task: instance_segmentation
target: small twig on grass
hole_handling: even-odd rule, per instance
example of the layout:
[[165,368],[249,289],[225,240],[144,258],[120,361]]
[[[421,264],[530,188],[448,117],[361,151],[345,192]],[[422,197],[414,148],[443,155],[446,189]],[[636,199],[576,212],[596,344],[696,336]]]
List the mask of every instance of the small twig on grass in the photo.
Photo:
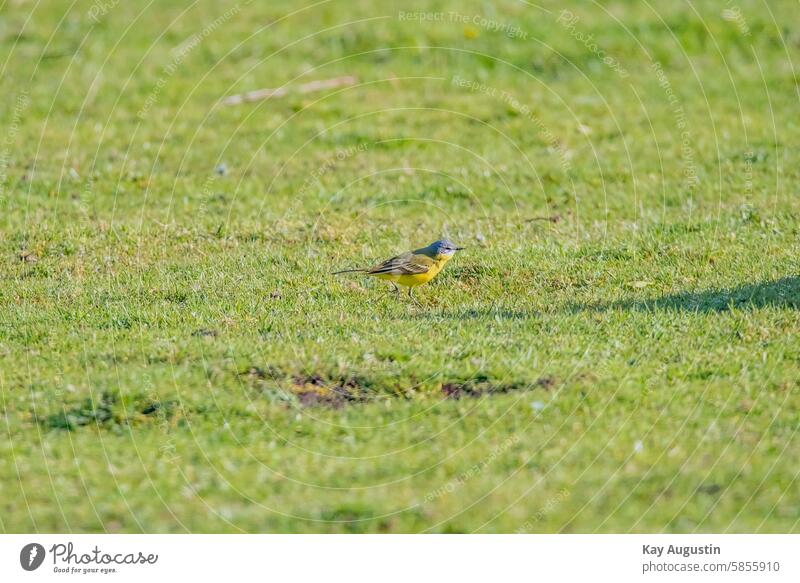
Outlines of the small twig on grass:
[[553,223],[558,223],[562,218],[560,214],[555,214],[551,216],[540,216],[531,218],[524,221],[527,223],[541,221],[545,221]]
[[330,79],[313,81],[297,86],[293,88],[285,86],[277,88],[269,88],[251,91],[246,93],[229,96],[222,100],[223,105],[236,105],[244,103],[283,97],[292,92],[303,94],[330,88],[353,85],[358,82],[356,76],[344,76]]

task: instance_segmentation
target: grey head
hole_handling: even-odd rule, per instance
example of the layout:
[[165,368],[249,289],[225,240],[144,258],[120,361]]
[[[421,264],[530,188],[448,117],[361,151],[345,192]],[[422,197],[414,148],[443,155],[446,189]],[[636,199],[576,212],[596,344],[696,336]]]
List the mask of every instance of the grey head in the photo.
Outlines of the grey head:
[[416,250],[414,253],[428,255],[426,256],[433,257],[442,256],[450,257],[456,253],[456,252],[465,249],[462,247],[456,246],[453,242],[448,239],[441,239],[432,243],[427,247]]

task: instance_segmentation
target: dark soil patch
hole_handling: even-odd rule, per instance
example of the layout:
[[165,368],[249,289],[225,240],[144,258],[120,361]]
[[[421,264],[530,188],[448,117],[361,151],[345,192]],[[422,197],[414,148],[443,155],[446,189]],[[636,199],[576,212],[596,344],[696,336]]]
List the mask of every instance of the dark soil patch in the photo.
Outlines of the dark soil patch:
[[239,374],[252,380],[260,381],[267,380],[275,380],[280,378],[284,375],[272,367],[263,368],[256,366],[252,366]]
[[459,399],[467,397],[476,398],[484,395],[499,394],[505,394],[510,392],[535,388],[551,389],[556,383],[556,379],[550,375],[539,379],[532,384],[518,383],[496,383],[489,380],[482,379],[476,380],[469,380],[461,382],[447,382],[442,384],[441,390],[445,397],[449,399]]
[[713,496],[719,493],[723,489],[720,485],[713,483],[709,483],[711,484],[706,484],[702,485],[697,488],[697,492],[708,495]]
[[[265,395],[281,401],[298,404],[302,407],[323,407],[337,409],[350,405],[366,403],[376,398],[395,397],[404,395],[402,387],[378,385],[372,380],[352,375],[345,376],[329,375],[318,372],[289,375],[273,367],[262,368],[257,366],[252,366],[238,375],[245,377]],[[518,391],[537,389],[552,390],[557,384],[557,379],[552,376],[544,376],[533,382],[497,382],[485,375],[478,375],[468,379],[442,382],[440,389],[446,399],[476,398],[484,395],[503,394]]]
[[106,428],[117,428],[132,423],[151,422],[157,419],[172,419],[180,410],[176,401],[163,401],[139,399],[135,398],[128,402],[109,392],[103,392],[98,400],[90,398],[69,408],[66,404],[62,411],[42,418],[37,418],[37,422],[48,428],[72,431],[82,427],[94,425]]
[[192,332],[192,337],[218,337],[218,331],[213,329],[199,329]]
[[27,263],[35,263],[39,260],[38,256],[34,253],[26,250],[22,250],[18,255],[20,261]]
[[82,404],[56,414],[50,415],[40,421],[48,428],[72,430],[90,424],[103,424],[113,420],[113,415],[112,408],[116,401],[116,396],[104,392],[101,396],[99,400],[86,399]]
[[175,401],[154,401],[145,406],[140,412],[144,415],[152,415],[160,412],[167,417],[171,416],[177,404]]
[[340,408],[346,405],[366,401],[368,397],[367,387],[354,378],[327,379],[317,374],[303,376],[296,376],[292,378],[291,392],[296,396],[300,404],[305,407],[322,406],[334,408]]
[[551,376],[545,376],[538,379],[534,384],[535,386],[543,389],[548,390],[554,387],[557,381],[556,381],[555,377]]
[[349,404],[364,402],[375,392],[371,382],[354,376],[328,376],[318,373],[290,375],[271,366],[266,367],[252,366],[248,370],[238,373],[266,395],[278,396],[279,400],[299,403],[302,407],[319,407],[340,408]]

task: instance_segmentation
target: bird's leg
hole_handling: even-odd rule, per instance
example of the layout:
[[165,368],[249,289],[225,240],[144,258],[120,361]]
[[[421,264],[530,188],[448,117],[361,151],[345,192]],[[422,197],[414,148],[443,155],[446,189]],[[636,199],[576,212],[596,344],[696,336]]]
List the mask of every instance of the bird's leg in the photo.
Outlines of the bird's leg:
[[417,306],[421,306],[420,302],[414,297],[412,292],[414,287],[410,286],[408,288],[408,295],[411,301],[413,301]]
[[400,290],[398,286],[395,282],[389,282],[392,284],[393,288],[393,291],[398,297],[400,293]]

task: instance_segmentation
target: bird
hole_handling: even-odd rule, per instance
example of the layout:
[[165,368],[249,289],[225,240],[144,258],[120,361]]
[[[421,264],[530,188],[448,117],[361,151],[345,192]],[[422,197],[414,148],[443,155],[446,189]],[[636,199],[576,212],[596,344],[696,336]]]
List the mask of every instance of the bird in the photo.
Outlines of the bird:
[[392,282],[395,291],[399,294],[398,284],[407,287],[409,297],[413,298],[412,288],[426,283],[434,278],[454,255],[465,248],[457,246],[448,239],[440,239],[427,246],[392,257],[370,268],[347,269],[334,272],[333,276],[344,273],[360,272]]

